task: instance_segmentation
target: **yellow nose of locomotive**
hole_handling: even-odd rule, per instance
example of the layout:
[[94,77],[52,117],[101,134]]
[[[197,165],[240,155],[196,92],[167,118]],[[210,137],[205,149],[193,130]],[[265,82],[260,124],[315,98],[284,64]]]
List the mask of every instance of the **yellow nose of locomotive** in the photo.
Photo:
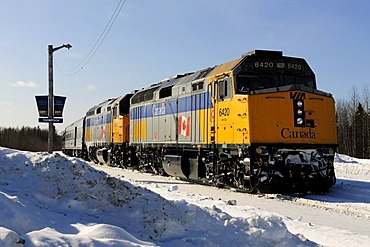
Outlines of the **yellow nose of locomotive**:
[[250,143],[266,143],[323,144],[337,144],[334,100],[330,95],[317,93],[311,93],[299,90],[294,91],[280,92],[266,94],[254,95],[250,95],[248,100],[249,114],[249,123]]

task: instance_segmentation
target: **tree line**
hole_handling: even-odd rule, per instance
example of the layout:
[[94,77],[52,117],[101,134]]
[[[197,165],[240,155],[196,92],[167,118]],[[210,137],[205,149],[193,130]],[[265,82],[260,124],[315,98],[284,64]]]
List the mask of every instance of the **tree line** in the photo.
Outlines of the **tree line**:
[[337,125],[338,141],[339,146],[337,151],[342,154],[346,154],[353,157],[360,158],[370,158],[370,93],[368,87],[364,87],[360,94],[356,87],[354,87],[350,90],[349,97],[350,98],[338,100],[336,103]]
[[[48,130],[44,130],[39,127],[35,127],[33,128],[24,126],[20,128],[0,128],[0,146],[14,149],[30,151],[48,151]],[[54,141],[53,150],[61,150],[62,146],[62,137],[56,133],[54,128]]]

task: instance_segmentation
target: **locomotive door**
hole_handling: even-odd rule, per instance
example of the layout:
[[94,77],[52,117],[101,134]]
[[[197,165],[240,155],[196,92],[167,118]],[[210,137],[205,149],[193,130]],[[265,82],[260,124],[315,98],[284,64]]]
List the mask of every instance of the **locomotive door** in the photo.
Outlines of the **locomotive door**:
[[216,115],[217,109],[216,92],[218,87],[216,81],[212,81],[210,85],[210,92],[212,101],[212,105],[213,107],[211,111],[210,125],[210,129],[209,131],[210,135],[210,139],[207,140],[210,140],[211,144],[215,144],[216,138]]
[[212,82],[212,97],[214,108],[214,112],[212,113],[211,126],[211,142],[213,138],[217,144],[223,144],[232,143],[234,140],[234,124],[231,118],[231,102],[230,100],[232,96],[232,85],[231,78],[227,77]]

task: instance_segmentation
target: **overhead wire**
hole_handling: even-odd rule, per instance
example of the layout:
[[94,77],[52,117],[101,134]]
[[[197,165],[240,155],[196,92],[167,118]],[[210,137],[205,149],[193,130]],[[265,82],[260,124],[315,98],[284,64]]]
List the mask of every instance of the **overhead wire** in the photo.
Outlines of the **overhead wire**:
[[83,69],[91,60],[99,49],[105,39],[110,31],[118,16],[127,0],[120,0],[116,8],[104,29],[95,43],[87,54],[81,61],[81,62],[74,67],[70,69],[65,70],[56,65],[56,67],[62,74],[67,75],[73,75],[77,73]]

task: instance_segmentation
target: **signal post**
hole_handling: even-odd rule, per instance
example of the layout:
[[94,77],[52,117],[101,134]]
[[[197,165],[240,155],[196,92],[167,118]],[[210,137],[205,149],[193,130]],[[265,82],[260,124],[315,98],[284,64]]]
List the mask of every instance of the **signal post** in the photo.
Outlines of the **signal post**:
[[[62,113],[66,97],[58,96],[54,97],[53,90],[53,53],[61,48],[65,48],[70,49],[72,46],[69,44],[62,44],[64,45],[54,48],[52,44],[48,46],[48,96],[36,96],[36,99],[40,117],[38,122],[45,122],[49,124],[48,137],[48,152],[51,153],[53,152],[54,123],[62,123],[64,119],[58,118],[53,117],[62,117]],[[48,118],[42,118],[46,116]]]

